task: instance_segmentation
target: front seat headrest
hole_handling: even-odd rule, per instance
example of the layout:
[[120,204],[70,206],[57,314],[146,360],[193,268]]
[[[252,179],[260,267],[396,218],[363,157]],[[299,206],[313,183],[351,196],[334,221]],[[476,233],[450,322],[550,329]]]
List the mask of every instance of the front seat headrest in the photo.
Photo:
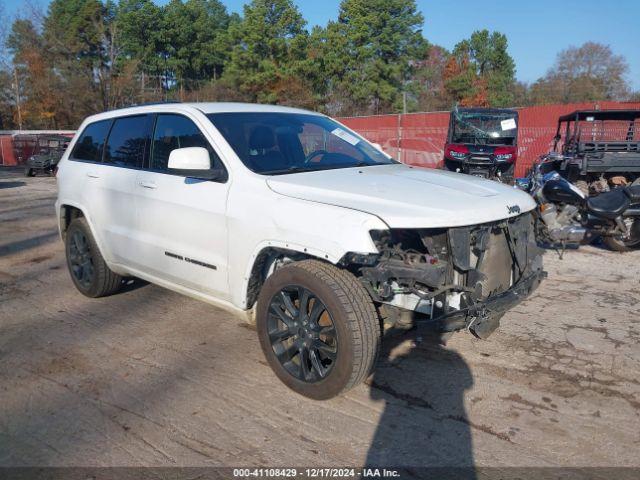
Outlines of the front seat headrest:
[[252,132],[249,139],[249,148],[253,150],[264,150],[269,149],[275,146],[275,137],[274,133],[272,129],[266,126],[256,126]]

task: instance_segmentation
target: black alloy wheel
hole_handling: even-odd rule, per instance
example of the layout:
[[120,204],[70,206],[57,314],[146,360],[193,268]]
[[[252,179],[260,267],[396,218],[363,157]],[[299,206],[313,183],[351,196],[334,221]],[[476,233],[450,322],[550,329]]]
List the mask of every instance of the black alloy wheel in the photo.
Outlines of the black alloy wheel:
[[260,290],[256,307],[256,326],[261,348],[269,365],[277,377],[286,385],[297,393],[316,400],[324,400],[340,395],[365,380],[374,367],[380,346],[381,334],[380,319],[370,296],[358,279],[351,272],[312,258],[289,263],[279,268],[266,279]]
[[282,289],[274,295],[270,301],[267,322],[267,329],[271,346],[276,357],[284,369],[297,379],[306,383],[314,383],[326,377],[336,363],[338,353],[338,337],[334,322],[324,303],[308,289],[293,284]]
[[85,234],[80,230],[75,230],[70,238],[69,251],[69,262],[71,269],[73,275],[80,286],[86,289],[90,289],[94,276],[94,268],[90,244]]
[[68,268],[73,282],[76,287],[83,295],[94,298],[110,295],[118,291],[122,284],[122,277],[110,270],[102,255],[89,226],[84,217],[80,217],[72,220],[66,231],[65,240],[65,248]]

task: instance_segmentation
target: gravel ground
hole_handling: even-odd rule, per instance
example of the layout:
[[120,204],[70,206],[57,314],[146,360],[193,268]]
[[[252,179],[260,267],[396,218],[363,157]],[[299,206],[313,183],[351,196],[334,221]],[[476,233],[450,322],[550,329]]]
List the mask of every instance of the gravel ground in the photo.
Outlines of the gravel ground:
[[227,313],[153,285],[133,284],[124,292],[108,298],[89,300],[75,291],[68,274],[54,218],[55,180],[51,178],[22,178],[17,170],[0,170],[0,466],[250,466],[328,466],[373,464],[403,466],[640,466],[640,251],[622,255],[591,246],[567,252],[561,261],[553,251],[544,256],[549,276],[534,296],[504,316],[501,328],[487,341],[476,340],[466,333],[455,334],[444,347],[430,338],[404,336],[390,339],[373,378],[342,397],[324,402],[308,401],[283,387],[265,363],[254,331]]

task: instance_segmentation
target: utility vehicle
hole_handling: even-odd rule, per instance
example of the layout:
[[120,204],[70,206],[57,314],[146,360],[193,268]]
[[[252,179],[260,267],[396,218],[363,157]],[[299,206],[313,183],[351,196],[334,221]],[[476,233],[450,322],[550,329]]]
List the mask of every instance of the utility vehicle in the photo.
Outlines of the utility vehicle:
[[518,115],[517,110],[489,108],[460,108],[456,107],[451,113],[446,143],[444,147],[444,167],[449,170],[496,180],[506,183],[513,183],[514,166],[517,158]]
[[553,152],[562,156],[558,165],[558,172],[588,195],[601,193],[616,187],[640,183],[640,110],[581,110],[559,117],[557,131],[554,140]]
[[37,138],[37,145],[32,155],[27,160],[25,164],[25,175],[29,177],[35,176],[38,174],[53,174],[59,161],[64,153],[69,144],[70,138],[62,135],[39,135]]

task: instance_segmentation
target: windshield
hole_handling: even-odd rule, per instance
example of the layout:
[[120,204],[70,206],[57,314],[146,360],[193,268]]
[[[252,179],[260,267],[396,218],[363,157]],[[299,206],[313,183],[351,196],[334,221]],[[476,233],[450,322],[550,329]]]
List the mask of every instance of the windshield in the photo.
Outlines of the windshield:
[[247,167],[257,173],[271,175],[328,169],[368,166],[397,163],[350,131],[329,118],[317,115],[273,112],[241,112],[237,113],[219,113],[206,115],[221,133]]
[[503,145],[512,146],[516,144],[517,128],[517,118],[514,114],[509,112],[501,113],[493,113],[461,112],[453,111],[454,116],[452,136],[452,143],[496,145]]

